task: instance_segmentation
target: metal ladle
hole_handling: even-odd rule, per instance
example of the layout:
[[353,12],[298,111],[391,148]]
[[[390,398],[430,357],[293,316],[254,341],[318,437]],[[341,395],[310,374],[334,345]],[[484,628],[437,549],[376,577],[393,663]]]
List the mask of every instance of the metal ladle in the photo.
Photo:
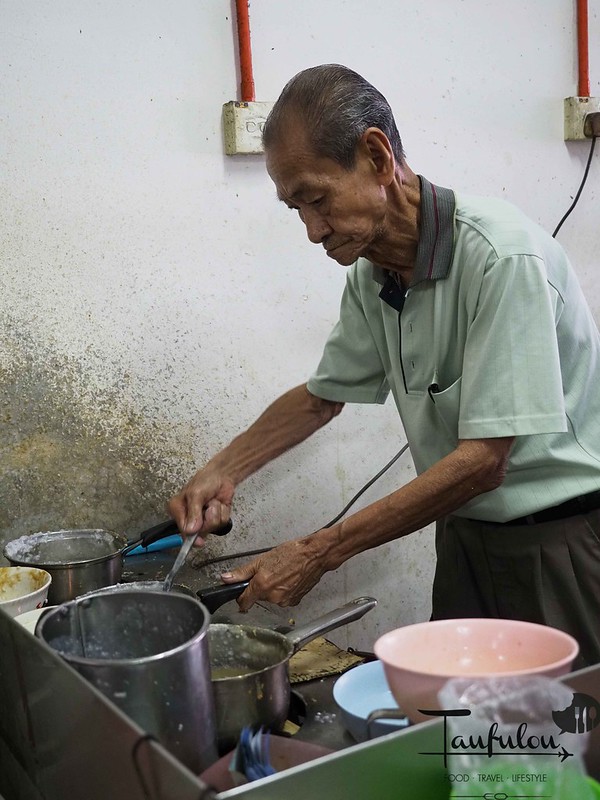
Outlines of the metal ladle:
[[[176,558],[172,566],[163,583],[163,591],[170,591],[172,587],[174,580],[176,574],[183,565],[199,533],[183,536],[183,542]],[[223,526],[211,532],[212,535],[222,536],[228,534],[232,528],[231,520]]]

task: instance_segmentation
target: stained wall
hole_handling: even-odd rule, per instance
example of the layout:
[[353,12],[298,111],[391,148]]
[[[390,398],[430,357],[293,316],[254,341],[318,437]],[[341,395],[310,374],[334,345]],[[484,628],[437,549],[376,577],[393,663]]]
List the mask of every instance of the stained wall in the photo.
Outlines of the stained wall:
[[[224,156],[221,124],[221,105],[239,96],[233,2],[189,0],[102,0],[0,0],[0,332],[0,542],[28,532],[69,527],[106,527],[131,533],[163,518],[166,501],[202,462],[257,416],[279,393],[305,380],[317,362],[325,338],[336,318],[345,271],[308,242],[296,216],[277,202],[261,156]],[[294,72],[317,63],[340,61],[362,73],[385,93],[395,110],[411,167],[440,185],[508,198],[551,231],[569,205],[583,173],[589,144],[565,144],[562,138],[562,99],[576,93],[575,10],[562,0],[449,0],[426,3],[255,0],[250,7],[257,100],[273,100]],[[234,552],[266,545],[322,527],[406,442],[391,402],[382,408],[348,407],[336,422],[241,486],[235,506],[235,530],[225,544]],[[371,593],[381,600],[378,610],[337,638],[366,649],[383,629],[428,618],[433,558],[431,528],[361,556],[322,581],[296,612],[307,617],[329,603]],[[600,317],[598,194],[600,168],[596,157],[581,202],[561,233],[596,316]],[[407,454],[357,502],[357,509],[414,476]],[[599,6],[590,1],[592,95],[600,95]],[[213,542],[208,551],[218,553],[225,543]]]

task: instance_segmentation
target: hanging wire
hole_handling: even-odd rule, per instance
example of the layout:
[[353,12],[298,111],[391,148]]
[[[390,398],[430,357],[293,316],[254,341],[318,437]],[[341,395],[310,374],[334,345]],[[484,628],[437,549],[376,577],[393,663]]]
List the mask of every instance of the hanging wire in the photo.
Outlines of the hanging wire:
[[[401,448],[385,466],[362,487],[339,513],[322,528],[327,528],[331,527],[344,516],[347,512],[362,495],[371,486],[399,459],[408,448],[408,443]],[[217,556],[203,562],[197,566],[202,567],[236,558],[243,558],[250,557],[274,550],[274,546],[242,552]]]
[[323,526],[323,528],[328,528],[332,526],[344,516],[351,507],[369,487],[385,473],[401,456],[408,448],[408,442],[401,449],[368,483],[364,485],[342,510],[337,516],[333,518],[330,522]]
[[590,148],[587,162],[582,181],[573,201],[571,205],[558,224],[552,235],[554,237],[555,237],[565,221],[574,209],[579,199],[585,185],[588,175],[594,151],[596,140],[599,136],[593,136]]

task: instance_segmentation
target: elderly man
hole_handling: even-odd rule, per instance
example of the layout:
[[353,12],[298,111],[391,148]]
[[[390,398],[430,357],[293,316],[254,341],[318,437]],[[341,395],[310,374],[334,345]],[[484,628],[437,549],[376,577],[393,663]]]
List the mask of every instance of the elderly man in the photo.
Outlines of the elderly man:
[[296,604],[328,571],[337,569],[353,555],[412,533],[436,520],[437,563],[433,589],[433,618],[480,616],[518,618],[553,625],[574,635],[581,645],[580,665],[600,660],[600,337],[570,264],[557,241],[505,201],[468,196],[434,185],[408,167],[391,109],[383,96],[361,76],[337,64],[303,70],[286,85],[263,129],[267,169],[282,202],[297,211],[310,239],[348,271],[339,319],[328,340],[318,368],[308,381],[277,399],[252,426],[211,459],[168,504],[183,533],[207,531],[228,518],[236,486],[263,465],[311,435],[342,411],[345,402],[383,403],[391,390],[404,426],[418,477],[335,525],[286,542],[223,577],[224,582],[252,579],[238,602],[243,611],[262,598],[284,606]]

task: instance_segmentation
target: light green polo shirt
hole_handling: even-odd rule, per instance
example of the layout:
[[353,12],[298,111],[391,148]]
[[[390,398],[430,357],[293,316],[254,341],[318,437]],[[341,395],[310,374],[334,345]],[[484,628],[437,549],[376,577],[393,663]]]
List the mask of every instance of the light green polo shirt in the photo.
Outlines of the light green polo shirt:
[[[309,392],[335,402],[384,403],[391,390],[400,414],[417,472],[421,473],[456,448],[459,439],[516,436],[505,479],[501,487],[475,498],[456,512],[460,516],[503,523],[600,488],[600,336],[571,265],[558,242],[506,201],[459,195],[422,179],[420,239],[413,280],[404,297],[388,273],[362,258],[349,270],[338,321],[327,342],[319,366],[308,382]],[[399,297],[400,312],[384,300],[388,292]]]

